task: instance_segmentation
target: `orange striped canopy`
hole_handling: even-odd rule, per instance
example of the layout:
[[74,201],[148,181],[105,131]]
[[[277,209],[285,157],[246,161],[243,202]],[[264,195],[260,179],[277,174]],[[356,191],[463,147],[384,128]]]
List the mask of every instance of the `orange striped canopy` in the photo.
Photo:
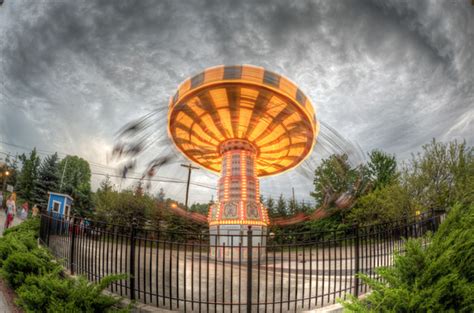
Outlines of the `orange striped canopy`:
[[281,173],[298,165],[310,154],[315,143],[319,128],[314,109],[310,101],[298,87],[285,77],[255,66],[242,65],[238,66],[219,66],[210,68],[184,81],[169,102],[168,133],[178,149],[190,160],[214,172],[221,172],[221,156],[219,150],[222,143],[232,139],[244,139],[253,145],[257,151],[256,164],[257,176],[266,176]]

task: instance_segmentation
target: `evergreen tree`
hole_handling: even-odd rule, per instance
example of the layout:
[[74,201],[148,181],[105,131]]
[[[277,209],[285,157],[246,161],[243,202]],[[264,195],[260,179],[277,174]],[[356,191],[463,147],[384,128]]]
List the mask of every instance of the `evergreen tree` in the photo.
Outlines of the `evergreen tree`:
[[304,200],[300,203],[299,207],[299,211],[301,212],[308,213],[312,210],[310,203],[306,202]]
[[288,208],[287,206],[288,213],[289,215],[293,215],[299,212],[299,207],[297,201],[292,198],[288,200]]
[[105,192],[109,192],[113,191],[113,185],[111,181],[110,176],[107,174],[105,178],[100,184],[99,190],[97,191]]
[[35,186],[37,178],[38,172],[38,168],[40,164],[40,159],[36,152],[36,148],[34,148],[28,157],[24,154],[20,155],[19,158],[22,163],[22,168],[20,173],[17,178],[17,184],[16,189],[21,197],[27,201],[32,202],[32,198],[33,190]]
[[35,204],[44,209],[47,207],[48,195],[48,191],[55,192],[59,192],[59,181],[60,179],[58,169],[59,171],[59,166],[57,152],[52,155],[48,156],[42,161],[38,171],[38,176],[33,189],[32,194],[32,199]]
[[209,203],[193,203],[189,209],[190,212],[196,212],[204,215],[208,215],[209,211]]
[[281,193],[277,203],[276,209],[278,216],[287,216],[288,214],[287,208],[286,205],[286,201]]
[[278,215],[275,209],[275,202],[271,196],[268,196],[268,197],[265,204],[268,210],[270,217],[273,217]]

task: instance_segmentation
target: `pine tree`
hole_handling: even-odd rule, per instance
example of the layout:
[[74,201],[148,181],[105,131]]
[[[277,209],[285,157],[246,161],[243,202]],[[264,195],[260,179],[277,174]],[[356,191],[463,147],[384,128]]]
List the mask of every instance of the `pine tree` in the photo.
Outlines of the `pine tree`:
[[58,156],[56,152],[52,155],[48,156],[42,161],[38,171],[37,179],[34,186],[31,196],[31,200],[40,207],[45,209],[47,206],[48,196],[48,192],[58,192],[60,179],[59,174],[59,169]]
[[99,191],[104,192],[109,192],[113,190],[113,185],[111,181],[110,176],[107,174],[105,178],[101,183],[99,189]]
[[288,214],[286,206],[286,202],[282,194],[281,194],[278,200],[276,208],[277,214],[280,216],[287,216]]
[[297,201],[292,198],[288,200],[288,211],[289,215],[293,215],[299,212],[299,207]]
[[24,154],[20,155],[19,158],[22,163],[21,171],[17,178],[17,183],[16,190],[18,190],[18,194],[24,199],[31,202],[32,200],[33,189],[34,189],[37,178],[38,170],[40,163],[40,159],[37,154],[36,149],[33,149],[28,157]]
[[270,217],[274,217],[277,216],[277,213],[275,209],[275,202],[271,196],[269,196],[266,201],[266,203],[265,203],[268,210]]

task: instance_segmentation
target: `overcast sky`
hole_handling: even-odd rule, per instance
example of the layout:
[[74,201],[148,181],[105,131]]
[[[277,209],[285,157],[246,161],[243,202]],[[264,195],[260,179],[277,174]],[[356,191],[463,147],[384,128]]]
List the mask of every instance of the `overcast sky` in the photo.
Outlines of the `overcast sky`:
[[[7,143],[29,148],[36,146],[43,153],[56,150],[62,154],[77,154],[92,162],[93,187],[104,177],[98,173],[116,173],[106,158],[114,143],[114,135],[126,123],[167,104],[168,100],[182,81],[208,67],[223,64],[250,64],[261,66],[290,78],[312,99],[319,119],[329,125],[364,151],[379,148],[405,159],[433,137],[444,141],[459,139],[474,145],[474,7],[469,0],[403,1],[155,1],[5,0],[0,12],[0,152],[24,152],[23,148],[12,146]],[[288,175],[262,183],[262,194],[276,196],[284,190],[288,196],[293,185],[299,199],[309,198],[311,180],[303,181]],[[163,187],[169,196],[184,199],[184,184],[167,184],[153,183],[153,190]],[[193,187],[191,201],[209,201],[212,189]],[[186,171],[175,164],[163,169],[162,175],[186,179]],[[193,180],[215,185],[217,179],[201,170],[193,173]],[[159,146],[148,154],[159,153]],[[133,182],[127,179],[122,187]]]

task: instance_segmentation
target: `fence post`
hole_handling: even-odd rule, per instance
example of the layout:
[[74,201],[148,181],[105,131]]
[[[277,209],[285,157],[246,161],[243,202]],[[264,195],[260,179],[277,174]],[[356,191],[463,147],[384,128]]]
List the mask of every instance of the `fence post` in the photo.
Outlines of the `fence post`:
[[46,246],[50,247],[49,246],[50,237],[51,225],[52,215],[52,211],[50,211],[48,215],[47,230],[46,244]]
[[135,300],[135,252],[137,224],[137,219],[133,218],[131,229],[130,238],[130,253],[129,266],[130,264],[129,271],[129,276],[130,298],[131,300]]
[[248,226],[247,237],[247,313],[251,313],[252,311],[252,273],[253,251],[252,234],[252,230],[251,226]]
[[360,254],[359,256],[360,247],[359,228],[358,224],[354,224],[355,242],[355,264],[354,289],[354,296],[358,298],[359,292],[359,279],[358,275],[360,270]]
[[435,232],[435,231],[437,227],[436,223],[436,219],[435,214],[436,216],[435,209],[433,208],[431,208],[431,231],[434,232]]
[[70,249],[69,262],[69,266],[71,275],[74,275],[74,253],[75,247],[76,227],[76,217],[77,216],[73,215],[72,220],[72,227],[70,228],[72,232],[71,235]]

